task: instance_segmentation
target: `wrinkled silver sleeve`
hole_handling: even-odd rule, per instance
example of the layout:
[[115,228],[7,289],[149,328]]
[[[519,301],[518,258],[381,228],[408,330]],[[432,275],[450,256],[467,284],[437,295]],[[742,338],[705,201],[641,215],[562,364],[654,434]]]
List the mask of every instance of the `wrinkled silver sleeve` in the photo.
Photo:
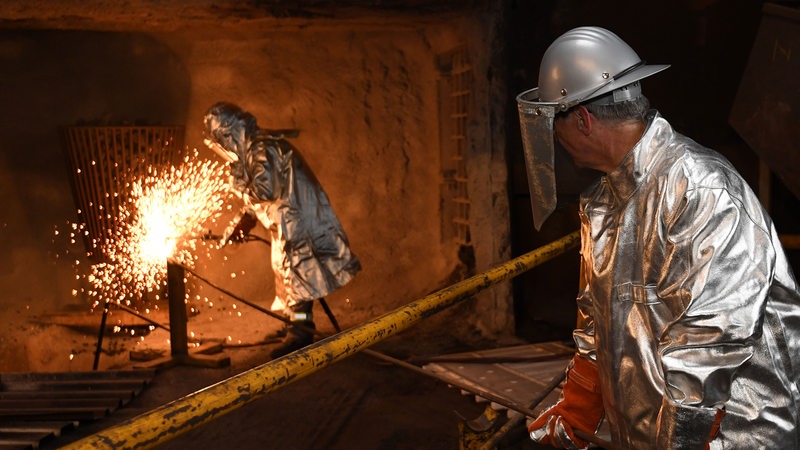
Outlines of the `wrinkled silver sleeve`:
[[579,353],[595,358],[600,371],[606,416],[614,442],[626,448],[703,448],[719,407],[725,410],[718,437],[711,442],[711,448],[798,448],[800,401],[798,370],[800,363],[800,293],[773,226],[754,194],[726,159],[674,131],[660,115],[653,113],[643,138],[618,167],[583,194],[581,206],[582,236],[581,256],[586,281],[578,297],[579,326],[573,334]]
[[271,262],[275,277],[276,300],[272,309],[287,308],[299,302],[313,300],[328,295],[351,281],[361,268],[359,259],[352,253],[347,236],[334,211],[325,192],[308,165],[298,152],[289,142],[282,139],[261,138],[250,145],[242,161],[231,165],[231,173],[234,179],[234,187],[247,195],[259,220],[271,233]]

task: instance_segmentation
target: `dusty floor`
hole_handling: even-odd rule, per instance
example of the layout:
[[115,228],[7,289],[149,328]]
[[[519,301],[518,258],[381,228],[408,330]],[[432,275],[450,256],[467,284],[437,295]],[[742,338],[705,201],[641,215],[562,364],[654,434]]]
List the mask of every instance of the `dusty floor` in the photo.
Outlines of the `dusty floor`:
[[[158,446],[164,449],[184,449],[191,448],[218,449],[459,449],[459,415],[469,419],[477,418],[485,407],[441,382],[377,361],[366,355],[356,355],[272,393],[214,421]],[[250,364],[264,359],[255,350],[229,350],[233,366],[223,369],[205,369],[177,367],[160,372],[145,393],[110,418],[74,431],[60,441],[60,445],[134,416],[226,377]],[[531,448],[522,444],[513,448]]]
[[[375,359],[365,354],[357,354],[269,394],[211,422],[161,444],[156,448],[171,449],[204,448],[209,449],[455,449],[460,447],[459,424],[463,419],[475,419],[483,412],[485,405],[438,380]],[[212,315],[206,313],[190,318],[188,325],[198,339],[220,338],[223,331],[237,330],[239,335],[227,340],[230,345],[223,350],[231,359],[230,367],[216,368],[180,366],[159,370],[152,382],[137,398],[105,419],[84,424],[53,442],[44,442],[43,449],[57,448],[268,361],[268,353],[276,344],[256,344],[265,334],[281,324],[251,314],[246,322],[228,306]],[[35,323],[18,327],[29,336],[25,347],[41,354],[35,357],[52,370],[90,370],[97,337],[91,326],[82,328]],[[402,359],[412,356],[427,356],[490,348],[498,344],[447,327],[449,318],[436,316],[378,344],[372,348]],[[131,369],[130,350],[167,348],[168,332],[157,328],[146,335],[111,334],[104,338],[100,369]],[[537,448],[518,432],[502,448],[528,449]],[[324,317],[316,320],[323,331],[330,327]]]

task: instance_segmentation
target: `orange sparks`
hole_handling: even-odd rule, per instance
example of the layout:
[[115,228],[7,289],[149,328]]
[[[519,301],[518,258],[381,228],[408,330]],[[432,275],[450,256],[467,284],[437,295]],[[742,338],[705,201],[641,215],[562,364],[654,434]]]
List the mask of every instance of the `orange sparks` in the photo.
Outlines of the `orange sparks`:
[[[229,192],[224,165],[215,161],[198,159],[195,153],[194,157],[186,157],[181,165],[162,169],[148,168],[147,175],[136,178],[129,184],[130,189],[115,221],[117,225],[106,242],[95,245],[106,258],[105,262],[92,265],[91,272],[86,278],[89,283],[89,296],[95,299],[95,305],[109,300],[128,305],[135,304],[144,294],[159,291],[166,285],[166,266],[168,260],[191,267],[196,259],[195,252],[203,231],[203,225],[216,219],[223,212],[223,205]],[[83,228],[78,225],[75,230]]]

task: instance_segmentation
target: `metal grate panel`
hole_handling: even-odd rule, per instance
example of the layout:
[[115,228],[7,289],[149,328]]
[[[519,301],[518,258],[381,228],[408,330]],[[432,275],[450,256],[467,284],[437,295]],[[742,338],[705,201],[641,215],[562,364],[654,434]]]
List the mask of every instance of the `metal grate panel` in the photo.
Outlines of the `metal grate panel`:
[[149,168],[159,168],[178,161],[184,153],[183,142],[184,127],[179,126],[71,126],[62,128],[62,138],[70,169],[74,197],[78,211],[78,221],[86,227],[83,236],[87,254],[93,260],[103,260],[102,244],[111,237],[116,226],[117,216],[133,177],[146,175]]

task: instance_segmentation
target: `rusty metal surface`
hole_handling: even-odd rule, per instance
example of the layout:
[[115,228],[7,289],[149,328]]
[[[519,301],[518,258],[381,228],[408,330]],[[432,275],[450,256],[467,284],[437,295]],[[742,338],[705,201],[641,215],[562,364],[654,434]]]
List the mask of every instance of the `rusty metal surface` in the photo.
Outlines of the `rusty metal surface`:
[[[531,405],[532,400],[541,394],[553,378],[563,372],[575,349],[562,342],[548,342],[448,355],[456,362],[436,362],[423,365],[424,370],[431,371],[442,379],[451,379],[464,389],[462,393],[466,395],[474,395],[477,402],[488,401],[477,394],[484,390],[506,400],[510,403]],[[538,407],[530,408],[538,411],[555,402],[560,394],[560,388],[556,388],[545,397]],[[481,359],[489,361],[498,361],[505,358],[512,362],[498,362],[482,363]],[[506,409],[502,405],[496,404],[492,406],[500,410]],[[531,362],[520,362],[529,357]],[[470,359],[474,362],[464,362]]]
[[[530,416],[524,417],[512,405],[525,405],[537,415],[543,410],[557,402],[561,392],[564,371],[575,351],[571,342],[545,342],[487,350],[446,355],[436,358],[440,361],[424,365],[422,369],[435,373],[437,377],[445,381],[450,379],[460,388],[463,395],[472,395],[477,403],[489,403],[490,407],[498,411],[504,411],[509,420],[487,440],[480,445],[480,438],[476,438],[473,446],[482,450],[495,447],[513,428],[526,426],[526,421]],[[603,423],[595,436],[584,435],[583,438],[603,448],[618,448],[611,443],[607,425]],[[503,404],[488,400],[480,395],[482,391],[503,399]],[[504,360],[508,362],[495,362]]]
[[127,404],[144,389],[156,374],[150,370],[128,371],[59,372],[47,373],[0,373],[0,448],[38,448],[42,442],[54,443],[62,434],[88,422],[93,422],[106,417]]

